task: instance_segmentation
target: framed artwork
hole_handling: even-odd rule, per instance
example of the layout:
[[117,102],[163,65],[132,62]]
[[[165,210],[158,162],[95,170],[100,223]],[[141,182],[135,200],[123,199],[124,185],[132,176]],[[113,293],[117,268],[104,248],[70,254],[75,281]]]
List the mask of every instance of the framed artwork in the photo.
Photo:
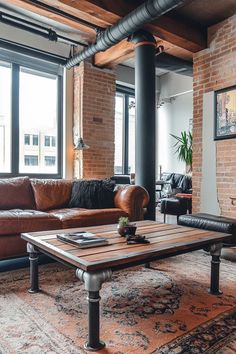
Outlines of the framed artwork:
[[231,138],[236,138],[236,86],[226,88],[215,92],[215,131],[214,140],[226,139]]

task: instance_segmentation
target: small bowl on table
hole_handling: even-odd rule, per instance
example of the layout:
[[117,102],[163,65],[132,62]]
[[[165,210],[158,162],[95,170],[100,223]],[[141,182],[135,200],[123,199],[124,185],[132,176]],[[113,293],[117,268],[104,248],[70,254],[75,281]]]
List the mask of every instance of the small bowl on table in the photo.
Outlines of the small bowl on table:
[[136,232],[137,227],[134,225],[130,225],[122,226],[118,225],[117,228],[118,233],[123,237],[127,236],[128,235],[132,235],[134,236]]
[[126,227],[125,225],[124,232],[125,236],[135,236],[136,231],[137,227],[134,225],[127,225]]

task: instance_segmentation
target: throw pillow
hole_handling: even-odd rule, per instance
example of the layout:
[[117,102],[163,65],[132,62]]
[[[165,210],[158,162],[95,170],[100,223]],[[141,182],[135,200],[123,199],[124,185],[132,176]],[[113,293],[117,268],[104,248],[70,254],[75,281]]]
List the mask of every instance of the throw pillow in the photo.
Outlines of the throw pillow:
[[82,180],[73,182],[71,198],[68,207],[72,208],[74,207],[90,209],[97,209],[110,208],[114,207],[114,192],[115,182],[108,179],[103,180]]

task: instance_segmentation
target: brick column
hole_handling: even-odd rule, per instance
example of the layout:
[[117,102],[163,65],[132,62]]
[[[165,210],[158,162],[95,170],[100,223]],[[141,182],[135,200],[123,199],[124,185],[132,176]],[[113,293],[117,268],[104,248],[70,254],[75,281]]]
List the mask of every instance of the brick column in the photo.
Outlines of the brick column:
[[[91,148],[83,151],[81,155],[83,162],[83,178],[103,178],[112,176],[114,173],[114,130],[115,124],[114,120],[115,112],[115,73],[107,69],[100,69],[87,62],[82,62],[80,66],[74,68],[74,121],[75,131],[79,132],[80,122],[82,119],[82,136],[84,140]],[[74,176],[78,178],[78,161],[75,160]]]

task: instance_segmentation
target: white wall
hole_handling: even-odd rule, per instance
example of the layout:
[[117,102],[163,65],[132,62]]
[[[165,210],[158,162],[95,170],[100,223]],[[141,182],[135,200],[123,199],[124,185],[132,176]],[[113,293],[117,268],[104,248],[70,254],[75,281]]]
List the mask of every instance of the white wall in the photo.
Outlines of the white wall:
[[173,146],[175,142],[174,138],[172,138],[170,134],[178,135],[184,130],[188,131],[190,127],[189,123],[192,118],[193,112],[192,80],[192,78],[174,73],[168,73],[160,77],[160,99],[166,101],[170,99],[170,102],[165,102],[161,107],[157,109],[157,128],[156,151],[157,161],[156,168],[158,174],[160,164],[162,167],[162,172],[172,172],[185,173],[185,163],[178,160]]
[[203,117],[202,140],[202,176],[200,198],[200,212],[207,213],[217,215],[221,215],[221,212],[217,195],[216,170],[216,142],[213,137],[214,131],[214,92],[208,92],[203,95]]
[[118,65],[116,69],[116,80],[117,84],[118,84],[129,87],[134,88],[135,82],[135,72],[133,68],[126,66],[122,65]]

